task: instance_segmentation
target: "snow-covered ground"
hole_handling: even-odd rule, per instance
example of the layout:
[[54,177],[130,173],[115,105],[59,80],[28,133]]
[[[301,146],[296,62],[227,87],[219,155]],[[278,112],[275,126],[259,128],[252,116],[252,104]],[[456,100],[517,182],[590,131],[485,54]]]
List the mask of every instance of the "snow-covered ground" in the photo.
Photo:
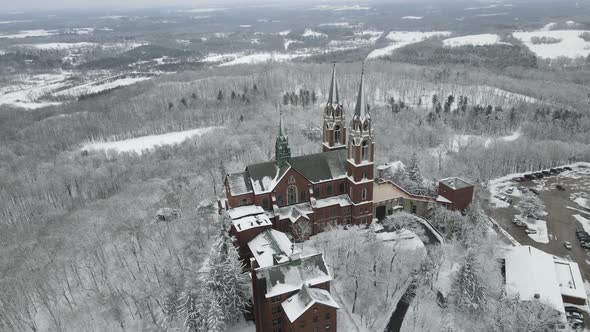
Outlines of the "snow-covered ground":
[[25,76],[20,80],[11,85],[0,88],[0,105],[10,105],[27,109],[34,109],[60,104],[56,102],[40,101],[39,98],[55,90],[66,86],[66,80],[70,78],[73,73],[64,71],[48,74],[44,74],[29,76]]
[[365,10],[367,10],[371,9],[371,8],[367,6],[363,6],[356,4],[358,5],[319,5],[312,8],[312,9],[317,10],[323,10],[342,11]]
[[[551,30],[549,31],[540,31],[518,32],[514,32],[513,36],[518,39],[540,58],[554,59],[560,57],[574,58],[590,56],[590,43],[580,37],[581,34],[589,31],[583,30]],[[543,38],[543,37],[557,40],[559,42],[542,44],[534,44],[533,41],[536,38]]]
[[348,22],[335,22],[331,23],[324,23],[317,25],[320,26],[337,27],[352,27],[352,25]]
[[284,49],[287,50],[288,50],[289,46],[294,43],[303,43],[300,41],[288,39],[286,39],[284,43]]
[[302,35],[302,37],[309,38],[327,38],[327,35],[323,33],[315,31],[311,29],[306,29]]
[[51,43],[33,44],[29,44],[15,45],[20,47],[31,48],[42,50],[60,50],[75,49],[86,48],[97,47],[98,44],[90,42],[80,42],[76,43]]
[[467,135],[455,134],[451,139],[446,146],[450,151],[456,152],[470,145],[483,145],[486,149],[496,142],[510,142],[517,139],[522,135],[518,130],[512,134],[504,136],[495,137],[491,137],[479,135]]
[[479,34],[477,35],[470,35],[450,38],[443,40],[443,45],[449,47],[456,47],[468,45],[476,46],[493,45],[499,44],[506,45],[511,45],[508,43],[499,41],[501,40],[500,35],[494,34]]
[[392,31],[387,35],[387,39],[393,42],[393,43],[383,48],[373,50],[367,57],[367,59],[373,59],[382,57],[387,56],[393,53],[396,49],[412,44],[420,42],[433,37],[442,36],[448,36],[452,33],[448,31],[433,31],[429,32],[411,31]]
[[91,82],[53,93],[56,96],[63,96],[76,97],[84,95],[89,95],[98,93],[120,87],[131,85],[151,78],[149,75],[133,74],[129,75],[125,74],[106,78]]
[[401,17],[401,19],[412,20],[419,20],[423,19],[423,16],[403,16],[405,17]]
[[233,61],[234,60],[245,55],[243,52],[236,52],[238,53],[217,54],[210,54],[203,58],[201,61],[211,63],[217,63]]
[[200,136],[207,133],[216,128],[217,127],[205,127],[189,130],[169,133],[158,135],[152,135],[116,141],[109,141],[91,142],[82,146],[81,150],[99,150],[121,152],[134,152],[140,154],[144,151],[153,149],[158,146],[173,145],[178,144],[194,136]]
[[11,34],[0,34],[0,39],[18,39],[30,37],[45,37],[54,35],[58,33],[58,31],[56,30],[52,30],[38,29],[36,30],[24,30],[17,32],[19,33]]
[[220,66],[229,66],[243,64],[255,64],[269,62],[283,62],[291,60],[296,58],[303,57],[307,57],[311,54],[301,53],[302,54],[294,53],[256,53],[254,54],[244,55],[236,58],[228,62],[220,64]]

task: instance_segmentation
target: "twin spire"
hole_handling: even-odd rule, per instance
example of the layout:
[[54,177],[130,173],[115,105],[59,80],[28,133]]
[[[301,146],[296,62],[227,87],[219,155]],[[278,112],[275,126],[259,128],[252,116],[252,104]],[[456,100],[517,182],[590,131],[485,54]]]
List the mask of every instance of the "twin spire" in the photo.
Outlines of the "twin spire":
[[356,103],[353,119],[360,119],[362,122],[366,119],[370,119],[370,115],[367,109],[367,106],[365,98],[364,89],[364,67],[361,72],[361,76],[359,90]]
[[334,63],[333,68],[332,78],[330,86],[329,95],[327,103],[330,104],[334,105],[335,104],[339,104],[339,97],[337,84],[336,79],[335,65]]

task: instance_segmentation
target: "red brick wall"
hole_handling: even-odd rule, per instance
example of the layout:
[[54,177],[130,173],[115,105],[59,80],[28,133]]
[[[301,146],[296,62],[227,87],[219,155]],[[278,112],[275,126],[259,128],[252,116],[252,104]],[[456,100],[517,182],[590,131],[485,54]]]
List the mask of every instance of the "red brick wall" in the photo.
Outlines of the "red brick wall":
[[467,208],[471,204],[473,196],[473,188],[472,186],[455,190],[449,187],[443,183],[439,181],[438,194],[450,200],[453,203],[449,206],[453,210],[463,210]]
[[295,184],[294,184],[297,188],[297,202],[300,203],[301,191],[306,191],[306,201],[309,201],[309,190],[310,182],[304,177],[299,173],[291,168],[283,177],[279,183],[275,187],[273,191],[277,198],[277,203],[280,194],[283,198],[283,204],[278,206],[283,206],[287,205],[287,189],[291,184],[288,183],[290,177],[293,176],[295,180]]
[[310,332],[314,331],[314,326],[317,327],[317,331],[328,332],[332,332],[337,331],[336,320],[337,310],[338,309],[321,304],[316,304],[311,307],[308,310],[292,323],[291,323],[285,315],[284,327],[283,331],[294,332]]
[[[244,194],[242,195],[232,196],[230,192],[226,190],[226,193],[229,204],[231,208],[237,207],[243,205],[248,205],[253,204],[254,200],[254,194],[252,193]],[[241,204],[242,200],[246,199],[246,204]]]

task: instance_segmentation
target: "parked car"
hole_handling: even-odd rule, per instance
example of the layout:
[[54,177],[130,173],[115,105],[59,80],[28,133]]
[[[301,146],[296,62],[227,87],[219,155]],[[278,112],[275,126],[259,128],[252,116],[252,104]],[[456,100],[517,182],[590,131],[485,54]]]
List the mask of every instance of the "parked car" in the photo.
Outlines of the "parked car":
[[528,192],[528,188],[523,186],[519,186],[518,188],[522,193],[526,193]]
[[566,190],[564,186],[560,184],[556,184],[556,189],[564,191],[565,190]]
[[564,244],[565,248],[569,250],[573,249],[572,248],[572,246],[570,242],[569,241],[565,241]]
[[522,178],[520,177],[516,177],[512,178],[512,181],[519,182],[523,181],[522,180]]
[[524,177],[525,179],[529,179],[529,180],[534,178],[535,177],[531,174],[525,174]]
[[586,242],[582,242],[584,243],[581,243],[581,247],[584,249],[590,249],[590,243]]
[[542,174],[546,176],[551,175],[551,173],[549,171],[545,170],[544,170],[543,169]]
[[567,167],[562,167],[566,170],[570,171],[573,169],[570,167],[565,166]]
[[564,308],[566,312],[574,312],[582,314],[583,312],[584,311],[579,308],[574,306],[565,306]]
[[525,233],[530,234],[536,234],[537,232],[537,230],[528,228],[526,228],[525,231]]
[[550,173],[555,174],[559,172],[555,169],[555,168],[551,168],[550,171]]
[[534,188],[532,188],[528,189],[536,195],[539,195],[539,191],[538,190]]
[[515,188],[511,187],[507,189],[506,192],[508,194],[512,194],[514,189]]
[[573,329],[583,329],[585,326],[583,320],[579,319],[569,319],[568,321],[570,325]]
[[583,321],[583,315],[581,313],[575,312],[569,311],[571,312],[566,312],[566,317],[569,318],[582,319]]
[[516,226],[521,227],[527,227],[527,224],[519,220],[515,220],[514,223]]

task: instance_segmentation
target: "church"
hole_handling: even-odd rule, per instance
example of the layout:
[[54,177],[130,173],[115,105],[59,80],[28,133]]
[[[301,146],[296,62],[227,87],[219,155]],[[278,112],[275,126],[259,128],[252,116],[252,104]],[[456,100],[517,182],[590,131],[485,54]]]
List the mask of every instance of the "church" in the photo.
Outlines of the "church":
[[323,110],[323,140],[321,153],[292,157],[288,137],[283,127],[281,116],[275,147],[275,161],[266,162],[250,165],[241,173],[229,174],[225,180],[226,199],[224,209],[254,205],[262,208],[275,229],[289,233],[293,226],[302,221],[311,224],[311,235],[316,234],[329,225],[344,224],[367,224],[373,221],[373,203],[375,135],[364,92],[364,71],[361,75],[356,105],[348,127],[346,121],[346,113],[340,100],[334,65],[327,104]]

